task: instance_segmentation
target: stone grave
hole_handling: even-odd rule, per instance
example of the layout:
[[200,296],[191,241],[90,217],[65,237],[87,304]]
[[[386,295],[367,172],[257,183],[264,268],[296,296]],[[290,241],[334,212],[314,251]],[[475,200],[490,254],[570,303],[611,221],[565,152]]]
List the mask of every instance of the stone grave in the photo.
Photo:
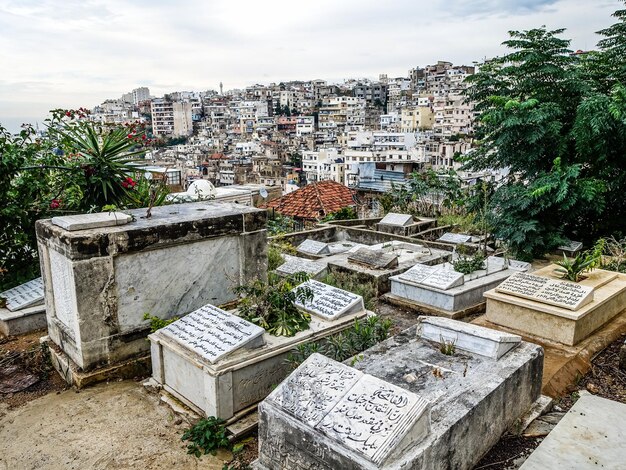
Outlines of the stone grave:
[[385,298],[393,303],[410,306],[416,309],[452,318],[458,318],[482,309],[484,304],[483,293],[499,284],[508,277],[519,272],[519,268],[514,269],[505,265],[502,258],[495,259],[491,257],[486,260],[486,269],[466,275],[454,271],[451,264],[430,266],[418,264],[401,274],[390,277],[391,285],[391,291]]
[[231,313],[210,305],[206,305],[150,335],[153,378],[164,390],[200,414],[206,416],[214,416],[227,420],[254,410],[256,403],[266,397],[292,370],[286,360],[291,351],[299,345],[313,341],[317,341],[351,326],[355,319],[366,317],[364,308],[340,315],[338,319],[328,320],[313,316],[308,330],[299,332],[294,337],[278,337],[267,334],[263,329]]
[[551,265],[532,273],[517,273],[485,294],[487,301],[486,317],[489,322],[516,330],[526,334],[543,338],[568,345],[574,345],[587,337],[622,311],[626,303],[626,275],[597,269],[585,274],[586,278],[577,283],[560,279],[554,272],[556,265]]
[[39,329],[45,328],[46,324],[44,298],[44,289],[42,277],[40,277],[0,293],[0,298],[6,299],[6,307],[0,307],[0,332],[6,336],[22,334]]
[[472,241],[472,235],[454,233],[446,232],[436,241],[451,244],[461,244],[468,243]]
[[557,247],[557,253],[565,253],[566,255],[574,257],[575,256],[582,251],[583,243],[578,241],[571,241],[568,243]]
[[459,347],[452,356],[441,353],[439,341],[423,337],[426,325],[414,326],[362,353],[352,368],[317,354],[312,355],[259,405],[259,455],[252,467],[258,470],[280,469],[291,470],[393,470],[412,468],[471,469],[509,427],[527,411],[540,395],[543,356],[541,347],[522,341],[517,337],[448,320],[446,324],[427,323],[439,332],[459,339]]
[[[45,291],[48,338],[53,364],[68,382],[81,386],[93,381],[106,379],[108,373],[136,376],[140,367],[149,367],[148,321],[143,319],[144,312],[164,319],[186,314],[209,302],[220,304],[237,299],[232,288],[255,279],[264,279],[267,271],[265,211],[235,204],[207,202],[200,202],[171,206],[153,207],[151,219],[145,218],[146,209],[127,211],[135,219],[127,224],[68,231],[49,220],[38,220],[36,227]],[[80,224],[85,220],[77,216]]]
[[404,214],[389,212],[378,224],[387,225],[400,226],[405,227],[413,223],[413,219],[412,215],[408,214]]
[[309,280],[298,287],[309,287],[314,295],[313,299],[304,303],[297,301],[296,306],[311,314],[327,320],[333,320],[352,313],[365,311],[363,297],[315,280]]
[[374,250],[366,248],[361,248],[348,255],[348,262],[374,269],[389,269],[397,267],[399,255],[397,254]]
[[315,278],[324,275],[326,271],[326,265],[320,262],[285,254],[283,257],[286,261],[276,269],[276,272],[284,276],[292,275],[299,272],[306,272],[310,277]]
[[311,239],[307,239],[296,248],[298,252],[310,255],[314,255],[318,256],[331,254],[327,243],[326,243]]

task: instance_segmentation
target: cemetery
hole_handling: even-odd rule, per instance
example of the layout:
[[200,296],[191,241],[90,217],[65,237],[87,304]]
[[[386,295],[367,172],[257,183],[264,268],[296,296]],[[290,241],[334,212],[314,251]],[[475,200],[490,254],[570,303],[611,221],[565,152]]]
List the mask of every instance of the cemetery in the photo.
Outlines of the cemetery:
[[[479,469],[513,432],[529,432],[565,391],[586,369],[578,365],[582,358],[594,356],[626,333],[626,275],[600,269],[587,270],[579,282],[566,281],[550,264],[534,269],[531,264],[498,256],[478,258],[463,251],[483,242],[451,233],[430,241],[362,227],[329,225],[280,237],[295,248],[273,272],[267,272],[266,212],[243,205],[205,201],[172,207],[154,207],[150,218],[143,210],[59,217],[36,222],[43,276],[0,294],[6,301],[0,312],[3,336],[12,337],[32,329],[44,327],[41,350],[49,354],[51,366],[66,385],[89,391],[86,397],[94,400],[116,380],[141,376],[128,396],[118,396],[123,406],[160,407],[149,419],[163,420],[163,411],[180,427],[211,421],[234,441],[252,434],[247,463],[257,470],[292,469]],[[614,450],[621,431],[618,425],[604,438],[602,420],[582,419],[580,413],[621,416],[626,405],[583,395],[553,428],[538,449],[518,468],[551,468],[555,462],[579,461],[582,455],[592,455],[608,467],[622,456]],[[283,303],[290,283],[291,301],[303,321],[289,329],[270,324],[257,311],[261,298]],[[339,273],[372,285],[385,306],[368,311],[363,295],[327,283],[327,277]],[[372,340],[373,319],[393,322],[400,313],[410,326]],[[589,447],[563,451],[566,441],[580,438],[581,428],[595,436]],[[393,213],[383,225],[410,227],[420,223]],[[56,406],[48,404],[37,413],[50,429],[59,416],[46,414]],[[9,383],[20,394],[26,393],[0,373],[0,397]],[[99,412],[76,402],[87,423]],[[218,457],[204,456],[213,463],[239,458],[218,453]],[[14,324],[7,314],[30,321]],[[71,402],[57,383],[66,408]],[[20,378],[25,388],[37,378]],[[592,379],[584,379],[588,390],[595,390]],[[471,322],[457,320],[471,313]],[[107,419],[122,418],[117,410]],[[263,293],[248,298],[264,285]],[[40,398],[53,401],[53,393]],[[554,366],[564,356],[568,362]]]

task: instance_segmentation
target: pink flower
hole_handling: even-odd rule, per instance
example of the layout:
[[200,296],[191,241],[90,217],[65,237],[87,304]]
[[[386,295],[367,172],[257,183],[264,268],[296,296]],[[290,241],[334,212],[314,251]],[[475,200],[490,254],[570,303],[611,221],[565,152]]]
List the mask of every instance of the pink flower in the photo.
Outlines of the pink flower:
[[60,200],[56,199],[53,199],[50,203],[50,208],[53,209],[58,209],[60,206]]

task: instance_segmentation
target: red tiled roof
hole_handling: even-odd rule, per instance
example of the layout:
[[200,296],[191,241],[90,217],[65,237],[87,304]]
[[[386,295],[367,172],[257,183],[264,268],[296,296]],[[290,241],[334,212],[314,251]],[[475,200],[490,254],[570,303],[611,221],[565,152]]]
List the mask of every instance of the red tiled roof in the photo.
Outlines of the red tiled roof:
[[317,219],[346,207],[355,205],[352,190],[341,184],[330,180],[310,184],[293,192],[272,201],[267,204],[267,208],[273,208],[282,215],[304,219]]

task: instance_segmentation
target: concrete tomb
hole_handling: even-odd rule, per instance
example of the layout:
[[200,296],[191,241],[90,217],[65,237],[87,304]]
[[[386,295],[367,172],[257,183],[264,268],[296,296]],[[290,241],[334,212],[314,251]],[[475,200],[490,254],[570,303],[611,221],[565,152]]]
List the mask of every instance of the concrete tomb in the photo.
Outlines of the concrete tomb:
[[284,276],[292,275],[299,272],[306,272],[310,277],[315,278],[322,275],[326,272],[326,265],[320,262],[298,257],[285,254],[284,256],[285,262],[276,269],[276,272]]
[[484,304],[483,293],[499,284],[508,277],[518,272],[520,268],[512,268],[504,263],[501,258],[489,257],[486,262],[486,268],[466,275],[455,271],[450,264],[430,266],[418,264],[401,274],[391,277],[391,292],[387,299],[394,301],[413,303],[418,307],[437,314],[453,318],[457,318]]
[[581,251],[583,247],[583,243],[579,241],[571,241],[568,243],[557,247],[557,252],[565,252],[566,255],[571,256],[575,256]]
[[[259,455],[252,467],[258,470],[332,470],[471,469],[500,437],[540,396],[543,356],[541,347],[521,341],[519,337],[488,331],[450,320],[438,324],[420,317],[429,323],[412,327],[361,354],[353,368],[314,353],[259,405]],[[440,353],[439,340],[432,340],[427,336],[438,332],[459,338],[459,348],[452,356]]]
[[316,255],[326,255],[331,254],[327,243],[321,242],[311,239],[307,239],[297,247],[297,251],[305,254]]
[[472,235],[454,233],[446,232],[437,240],[439,242],[453,244],[461,244],[468,243],[472,241]]
[[355,320],[366,316],[365,310],[355,311],[332,321],[312,316],[309,329],[298,333],[292,337],[278,337],[267,334],[263,329],[235,315],[210,305],[206,305],[201,308],[150,335],[153,378],[166,391],[200,414],[206,416],[215,416],[226,420],[253,411],[256,403],[265,398],[292,370],[286,360],[293,349],[302,344],[323,339],[352,325]]
[[36,228],[44,283],[49,342],[53,363],[67,381],[79,385],[92,380],[102,380],[117,367],[129,367],[136,376],[139,371],[128,364],[149,364],[149,345],[145,338],[149,332],[149,323],[142,318],[146,312],[164,319],[183,315],[210,302],[220,304],[237,299],[232,288],[255,279],[264,279],[267,271],[265,211],[234,204],[206,202],[152,208],[152,218],[145,218],[146,209],[128,211],[134,220],[126,224],[69,231],[48,220],[37,221]]
[[562,279],[555,272],[556,265],[552,265],[531,273],[517,273],[485,294],[487,301],[486,317],[489,322],[516,330],[522,333],[547,339],[568,345],[574,345],[586,338],[621,312],[626,304],[626,275],[614,272],[597,269],[584,274],[584,279],[576,283]]
[[364,311],[363,297],[315,280],[309,280],[298,287],[307,287],[311,289],[314,295],[313,299],[302,303],[298,300],[295,305],[313,315],[329,320],[333,320],[352,313]]
[[0,298],[6,299],[6,307],[0,307],[0,332],[6,336],[21,334],[43,328],[46,326],[43,279],[40,277],[0,293]]

